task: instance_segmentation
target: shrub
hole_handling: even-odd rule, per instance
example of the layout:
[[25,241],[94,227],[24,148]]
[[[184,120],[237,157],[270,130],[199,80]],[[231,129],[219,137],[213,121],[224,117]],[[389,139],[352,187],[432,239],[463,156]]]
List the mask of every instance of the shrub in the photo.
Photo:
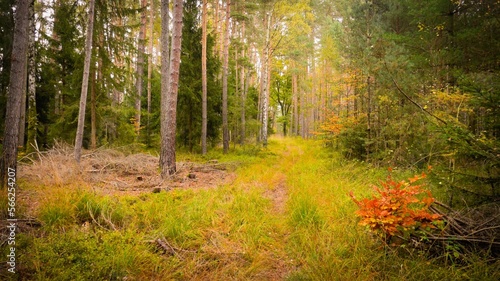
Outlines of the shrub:
[[407,238],[412,235],[416,235],[420,232],[435,228],[435,224],[440,221],[440,215],[429,213],[428,208],[435,201],[429,190],[423,190],[423,185],[416,185],[415,182],[426,177],[424,173],[421,175],[417,175],[407,181],[395,182],[390,174],[385,181],[381,181],[381,187],[374,186],[374,189],[378,195],[371,198],[366,198],[359,200],[355,198],[351,190],[350,196],[359,207],[356,213],[361,219],[360,224],[367,226],[387,243],[394,237]]

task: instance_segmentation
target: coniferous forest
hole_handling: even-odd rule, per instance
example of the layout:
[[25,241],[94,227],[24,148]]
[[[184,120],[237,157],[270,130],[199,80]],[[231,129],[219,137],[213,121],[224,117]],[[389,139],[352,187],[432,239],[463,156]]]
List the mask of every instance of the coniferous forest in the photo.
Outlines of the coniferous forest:
[[0,216],[2,220],[0,280],[500,280],[500,2],[496,0],[147,0],[0,0]]

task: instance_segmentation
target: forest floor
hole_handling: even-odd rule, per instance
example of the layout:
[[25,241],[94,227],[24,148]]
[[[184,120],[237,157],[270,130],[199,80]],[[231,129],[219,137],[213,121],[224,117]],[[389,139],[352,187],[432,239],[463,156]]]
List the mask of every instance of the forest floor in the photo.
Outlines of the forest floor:
[[[321,142],[287,138],[273,138],[266,149],[251,147],[234,149],[228,156],[216,151],[204,158],[190,153],[179,155],[178,174],[163,182],[158,176],[157,157],[146,154],[129,154],[113,150],[100,150],[85,154],[79,167],[72,161],[70,148],[61,147],[41,155],[30,163],[21,166],[18,203],[23,217],[34,224],[20,226],[17,245],[19,249],[18,280],[496,280],[500,279],[500,264],[474,257],[466,264],[459,264],[449,257],[430,257],[416,251],[397,251],[388,249],[359,225],[354,213],[357,208],[348,195],[351,190],[359,197],[371,194],[371,186],[387,176],[387,170],[372,167],[364,163],[344,160],[339,154],[323,147]],[[1,267],[0,279],[10,278]]]

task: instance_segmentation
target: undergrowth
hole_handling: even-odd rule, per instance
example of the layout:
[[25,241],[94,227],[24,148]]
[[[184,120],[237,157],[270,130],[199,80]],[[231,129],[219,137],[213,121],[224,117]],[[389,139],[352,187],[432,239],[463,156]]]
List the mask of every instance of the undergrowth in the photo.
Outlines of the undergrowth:
[[[295,139],[270,140],[269,148],[256,151],[251,148],[238,149],[234,154],[220,155],[216,152],[205,159],[218,159],[222,161],[240,161],[245,164],[236,170],[237,176],[233,183],[210,189],[175,189],[165,192],[123,196],[107,195],[95,191],[84,181],[74,181],[70,184],[44,187],[35,215],[42,227],[24,228],[18,236],[19,267],[17,276],[1,274],[1,280],[110,280],[388,280],[499,280],[500,262],[487,261],[478,256],[467,257],[467,264],[443,263],[441,259],[415,251],[398,252],[384,247],[363,228],[359,226],[355,213],[357,207],[346,193],[352,190],[357,196],[366,197],[371,194],[370,185],[387,176],[387,170],[370,167],[366,163],[347,161],[334,152],[323,150],[320,143]],[[200,159],[184,154],[183,158]]]

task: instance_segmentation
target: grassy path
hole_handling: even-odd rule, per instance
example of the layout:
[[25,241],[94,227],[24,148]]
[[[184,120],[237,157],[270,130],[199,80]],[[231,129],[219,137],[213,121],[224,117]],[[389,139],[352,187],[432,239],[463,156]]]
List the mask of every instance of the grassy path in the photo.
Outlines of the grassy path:
[[318,142],[295,139],[272,139],[267,150],[259,153],[247,153],[240,151],[228,156],[221,157],[221,161],[243,160],[246,164],[237,169],[234,182],[220,187],[208,189],[179,189],[153,194],[122,196],[102,196],[83,188],[79,190],[58,187],[46,192],[46,198],[41,204],[37,217],[45,225],[37,231],[20,234],[18,239],[19,265],[24,280],[124,280],[192,280],[460,280],[498,280],[500,265],[492,266],[478,260],[473,266],[462,267],[413,256],[405,257],[383,249],[358,225],[354,213],[356,207],[347,195],[350,190],[360,196],[370,193],[370,186],[386,176],[385,170],[369,168],[364,164],[345,161],[338,155],[328,153]]

